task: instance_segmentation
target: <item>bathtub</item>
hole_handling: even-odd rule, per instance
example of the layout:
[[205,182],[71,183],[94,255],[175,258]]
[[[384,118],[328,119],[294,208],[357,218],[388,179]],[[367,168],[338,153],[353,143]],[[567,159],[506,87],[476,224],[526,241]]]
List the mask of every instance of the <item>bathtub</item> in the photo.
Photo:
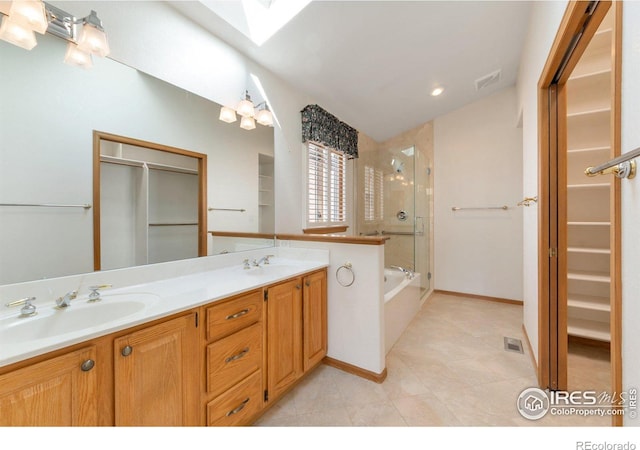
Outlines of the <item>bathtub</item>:
[[385,354],[388,353],[417,313],[420,308],[420,274],[416,273],[412,279],[408,279],[404,273],[394,269],[384,268],[384,311],[385,333]]

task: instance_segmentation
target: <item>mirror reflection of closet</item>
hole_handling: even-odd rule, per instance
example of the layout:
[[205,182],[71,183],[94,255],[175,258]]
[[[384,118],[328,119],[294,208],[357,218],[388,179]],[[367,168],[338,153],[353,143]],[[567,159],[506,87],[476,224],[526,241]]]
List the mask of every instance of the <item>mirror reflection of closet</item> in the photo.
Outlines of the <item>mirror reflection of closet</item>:
[[201,168],[206,167],[206,155],[156,144],[103,134],[95,141],[99,152],[96,158],[97,179],[94,178],[94,199],[96,219],[94,217],[94,264],[97,271],[191,258],[206,255],[206,243],[201,236],[206,236],[206,215],[204,214],[206,174]]

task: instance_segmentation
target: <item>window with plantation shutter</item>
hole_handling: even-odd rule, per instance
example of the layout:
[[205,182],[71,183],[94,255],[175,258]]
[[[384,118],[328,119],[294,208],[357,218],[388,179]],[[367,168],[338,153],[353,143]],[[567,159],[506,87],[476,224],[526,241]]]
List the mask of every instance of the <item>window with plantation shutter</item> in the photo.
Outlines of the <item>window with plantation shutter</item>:
[[312,143],[308,143],[307,204],[307,220],[309,226],[324,226],[341,225],[346,223],[346,156],[341,152]]
[[382,170],[366,165],[364,169],[364,218],[365,222],[373,222],[382,221],[384,212],[383,211],[383,175]]

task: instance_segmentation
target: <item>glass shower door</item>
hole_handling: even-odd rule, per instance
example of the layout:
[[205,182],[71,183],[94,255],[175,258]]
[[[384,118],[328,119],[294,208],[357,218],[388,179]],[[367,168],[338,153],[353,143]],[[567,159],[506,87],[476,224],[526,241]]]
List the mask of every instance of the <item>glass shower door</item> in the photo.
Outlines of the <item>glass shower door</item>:
[[385,267],[398,266],[414,271],[416,270],[415,259],[415,229],[416,225],[415,204],[415,150],[413,146],[405,149],[390,149],[383,152],[381,162],[384,175],[383,183],[384,203],[383,221],[381,226],[383,234],[390,238],[385,245]]

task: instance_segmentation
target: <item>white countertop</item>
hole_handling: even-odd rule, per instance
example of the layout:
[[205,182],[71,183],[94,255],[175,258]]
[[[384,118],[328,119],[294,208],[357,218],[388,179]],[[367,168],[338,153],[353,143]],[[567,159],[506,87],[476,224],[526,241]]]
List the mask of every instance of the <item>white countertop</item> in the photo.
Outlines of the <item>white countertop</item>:
[[[54,308],[55,302],[37,304],[39,315],[25,318],[18,318],[20,307],[13,315],[0,317],[0,367],[52,351],[171,315],[281,281],[328,266],[328,262],[291,259],[277,257],[267,266],[244,270],[241,264],[135,285],[102,291],[102,301],[95,303],[87,303],[88,296],[84,294],[73,300],[68,308],[59,311]],[[103,312],[109,312],[109,300],[114,305],[123,299],[134,299],[139,303],[144,302],[142,309],[126,316],[105,321]],[[74,330],[67,332],[64,327],[68,322]],[[52,334],[47,331],[56,328],[63,330]],[[74,316],[80,319],[70,321]]]

